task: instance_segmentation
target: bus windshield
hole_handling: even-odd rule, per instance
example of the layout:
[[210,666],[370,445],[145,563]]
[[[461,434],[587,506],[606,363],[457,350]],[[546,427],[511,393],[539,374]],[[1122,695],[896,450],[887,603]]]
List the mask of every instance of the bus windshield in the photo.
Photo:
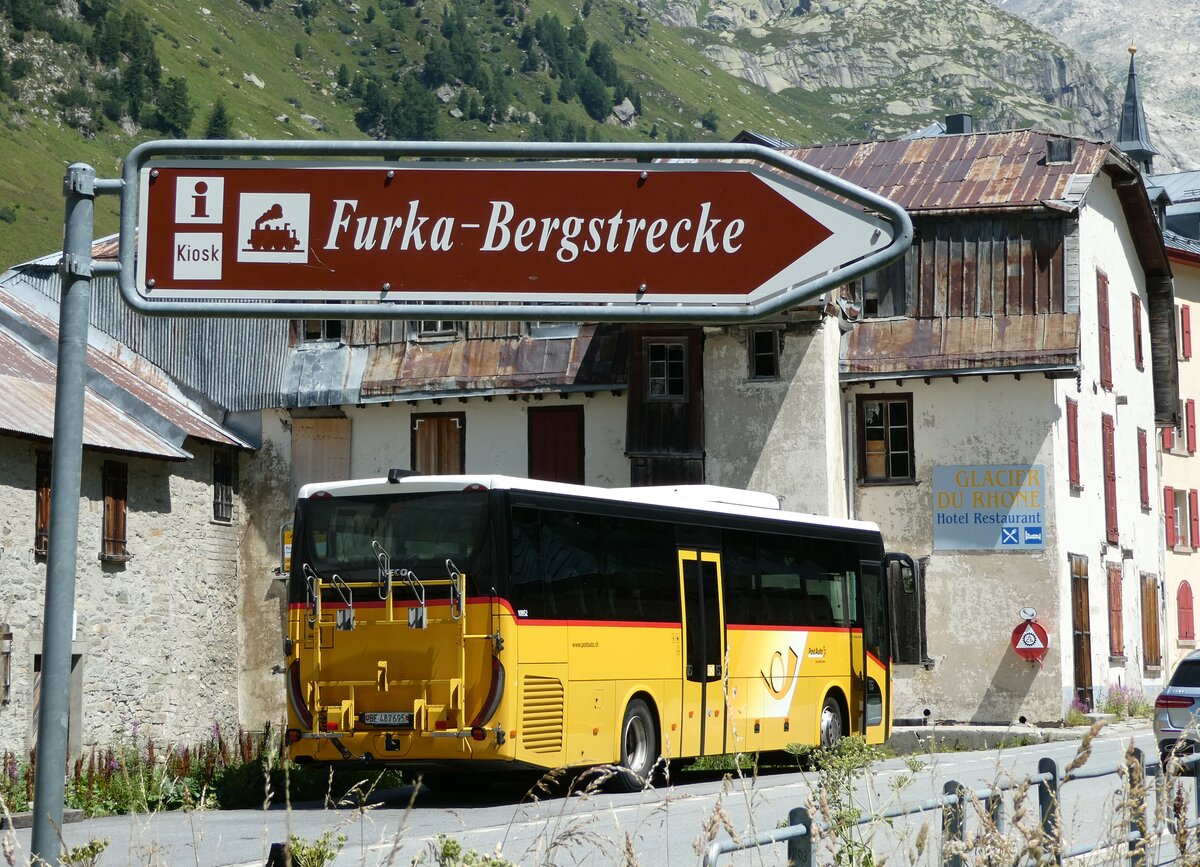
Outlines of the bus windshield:
[[302,559],[321,577],[336,573],[348,581],[368,580],[379,571],[372,543],[377,542],[389,555],[392,569],[407,568],[421,578],[447,575],[446,559],[467,575],[470,584],[477,588],[491,583],[478,580],[492,571],[488,529],[488,496],[463,492],[435,492],[400,495],[367,495],[305,500],[303,506]]

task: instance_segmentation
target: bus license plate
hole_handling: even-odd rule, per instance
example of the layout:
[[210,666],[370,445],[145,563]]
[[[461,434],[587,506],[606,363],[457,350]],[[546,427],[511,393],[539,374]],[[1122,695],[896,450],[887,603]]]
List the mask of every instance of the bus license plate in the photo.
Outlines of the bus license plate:
[[362,714],[360,718],[365,725],[411,728],[413,724],[413,712],[367,712]]

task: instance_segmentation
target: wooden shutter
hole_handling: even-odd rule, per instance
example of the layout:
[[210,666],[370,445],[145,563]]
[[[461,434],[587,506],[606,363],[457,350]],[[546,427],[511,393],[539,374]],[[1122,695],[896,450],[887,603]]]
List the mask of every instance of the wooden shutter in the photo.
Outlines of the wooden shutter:
[[1112,390],[1113,386],[1111,354],[1111,334],[1110,330],[1108,280],[1107,275],[1098,270],[1096,275],[1097,287],[1097,309],[1099,336],[1100,368],[1100,378],[1102,387],[1106,390]]
[[412,469],[424,474],[462,474],[465,467],[465,413],[435,413],[412,415],[411,442]]
[[1195,639],[1195,629],[1193,605],[1193,594],[1189,583],[1185,580],[1180,583],[1177,593],[1177,607],[1178,639],[1186,641]]
[[1150,494],[1148,470],[1148,439],[1146,430],[1139,428],[1137,432],[1137,448],[1139,468],[1140,503],[1143,509],[1150,509]]
[[37,451],[36,456],[35,485],[36,484],[34,553],[40,556],[48,553],[48,535],[50,520],[51,482],[51,452]]
[[1194,399],[1187,399],[1185,407],[1186,429],[1186,440],[1187,450],[1190,455],[1196,453],[1196,411]]
[[1189,491],[1188,499],[1189,507],[1189,521],[1190,535],[1189,542],[1191,549],[1196,550],[1200,545],[1200,511],[1198,508],[1200,497],[1196,489]]
[[1155,575],[1143,573],[1141,577],[1142,625],[1144,665],[1149,666],[1158,666],[1162,663],[1159,630],[1157,590],[1157,579]]
[[1142,311],[1141,300],[1137,293],[1132,293],[1132,315],[1133,333],[1134,359],[1136,367],[1140,370],[1144,368],[1143,353],[1141,311]]
[[1079,487],[1081,482],[1080,471],[1078,432],[1078,405],[1076,401],[1068,398],[1066,403],[1069,481],[1072,487]]
[[1108,598],[1109,620],[1110,655],[1116,657],[1124,656],[1123,620],[1122,605],[1122,575],[1120,566],[1109,565],[1107,570],[1108,582]]
[[103,517],[101,559],[124,560],[127,555],[127,493],[128,485],[127,464],[118,462],[106,461],[103,465],[104,512]]
[[1174,448],[1175,431],[1174,427],[1165,427],[1162,432],[1162,446],[1164,451],[1170,451]]
[[1172,548],[1176,545],[1177,537],[1175,515],[1175,500],[1174,489],[1168,486],[1164,488],[1164,514],[1166,533],[1166,544],[1168,549]]
[[1111,415],[1102,414],[1103,459],[1104,473],[1104,492],[1106,519],[1106,540],[1114,544],[1119,542],[1116,479],[1114,421]]
[[1190,359],[1192,355],[1192,339],[1190,323],[1190,306],[1184,303],[1180,308],[1181,353],[1184,359]]
[[1071,554],[1070,559],[1072,582],[1072,609],[1074,684],[1076,697],[1089,709],[1093,706],[1091,657],[1090,612],[1088,577],[1088,561],[1085,556]]

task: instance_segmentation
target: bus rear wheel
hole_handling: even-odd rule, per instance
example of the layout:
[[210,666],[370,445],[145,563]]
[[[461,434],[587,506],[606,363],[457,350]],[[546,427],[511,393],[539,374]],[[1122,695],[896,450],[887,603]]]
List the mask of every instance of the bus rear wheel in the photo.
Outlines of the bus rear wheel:
[[614,781],[621,790],[632,792],[640,791],[648,785],[657,759],[658,737],[653,715],[643,699],[634,699],[627,706],[621,728],[621,746],[620,765]]
[[844,731],[840,702],[831,694],[826,696],[821,710],[820,721],[820,747],[825,748],[831,748],[842,738]]

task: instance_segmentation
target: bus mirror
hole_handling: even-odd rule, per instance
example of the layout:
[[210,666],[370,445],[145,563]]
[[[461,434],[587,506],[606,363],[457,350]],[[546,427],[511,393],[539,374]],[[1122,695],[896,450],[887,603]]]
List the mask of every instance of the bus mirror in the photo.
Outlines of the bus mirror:
[[290,521],[281,525],[279,535],[279,548],[280,564],[275,571],[280,578],[286,578],[290,575],[293,535],[293,525]]

